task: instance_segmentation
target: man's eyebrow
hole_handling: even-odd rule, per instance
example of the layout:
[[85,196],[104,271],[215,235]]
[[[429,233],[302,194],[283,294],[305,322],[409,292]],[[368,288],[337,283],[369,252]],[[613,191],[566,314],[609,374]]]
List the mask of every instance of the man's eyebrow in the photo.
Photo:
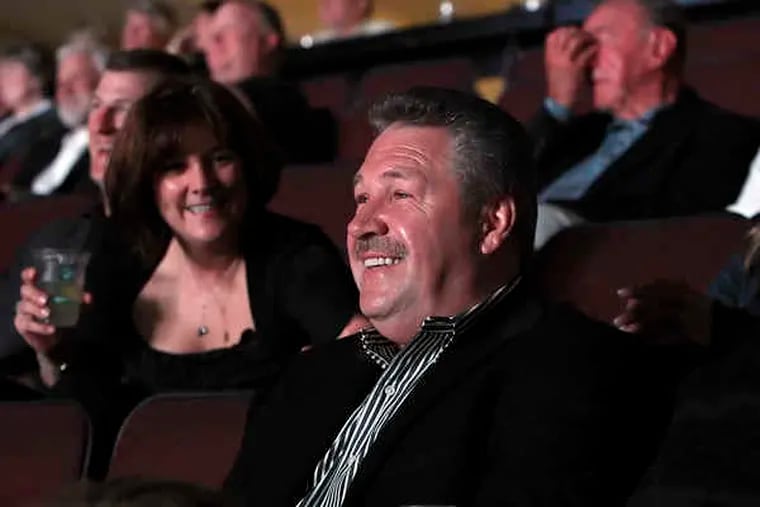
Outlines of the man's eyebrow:
[[411,179],[417,176],[418,171],[414,170],[402,170],[393,169],[385,171],[381,176],[381,177],[385,179],[402,179],[406,180]]
[[[406,169],[402,170],[396,169],[390,169],[385,171],[381,174],[381,178],[386,179],[394,179],[409,180],[422,177],[424,176],[421,171],[414,169]],[[353,183],[354,187],[362,181],[362,175],[358,173],[353,178]]]

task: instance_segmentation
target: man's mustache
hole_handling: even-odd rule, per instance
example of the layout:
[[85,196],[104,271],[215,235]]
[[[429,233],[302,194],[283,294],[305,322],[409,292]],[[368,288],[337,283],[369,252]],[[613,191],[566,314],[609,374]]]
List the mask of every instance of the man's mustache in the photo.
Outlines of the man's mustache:
[[405,245],[400,242],[384,236],[370,236],[370,237],[358,239],[355,244],[354,252],[357,256],[365,252],[369,251],[389,257],[401,258],[405,256],[407,251]]

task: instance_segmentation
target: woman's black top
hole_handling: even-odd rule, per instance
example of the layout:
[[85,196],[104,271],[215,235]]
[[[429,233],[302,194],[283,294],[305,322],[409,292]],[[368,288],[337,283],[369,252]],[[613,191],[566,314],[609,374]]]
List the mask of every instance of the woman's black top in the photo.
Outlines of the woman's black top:
[[119,239],[106,234],[100,250],[94,254],[88,272],[86,288],[93,294],[93,304],[84,309],[75,333],[65,339],[61,355],[67,364],[61,388],[80,398],[84,391],[101,390],[107,384],[118,384],[145,394],[179,390],[249,389],[269,386],[287,360],[307,345],[316,345],[334,340],[358,309],[358,293],[349,271],[338,250],[318,227],[265,211],[243,234],[242,249],[246,264],[248,293],[256,331],[246,330],[236,346],[201,353],[173,354],[154,350],[136,330],[132,316],[134,302],[157,266],[144,267]]

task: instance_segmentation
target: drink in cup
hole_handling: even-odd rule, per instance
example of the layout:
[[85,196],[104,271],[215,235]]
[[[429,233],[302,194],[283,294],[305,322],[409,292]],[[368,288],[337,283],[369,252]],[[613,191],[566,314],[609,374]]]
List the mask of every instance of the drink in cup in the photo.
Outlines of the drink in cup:
[[37,271],[36,286],[48,294],[48,306],[50,310],[49,323],[57,327],[74,327],[78,321],[83,292],[85,274],[90,253],[74,250],[47,248],[33,251],[34,265]]

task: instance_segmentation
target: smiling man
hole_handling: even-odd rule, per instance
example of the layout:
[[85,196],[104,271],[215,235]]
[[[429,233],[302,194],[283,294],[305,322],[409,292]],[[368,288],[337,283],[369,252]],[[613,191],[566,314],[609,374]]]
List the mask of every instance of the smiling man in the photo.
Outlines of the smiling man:
[[667,420],[660,398],[665,391],[645,356],[628,338],[567,308],[549,305],[537,298],[525,273],[531,257],[536,209],[529,141],[518,123],[491,104],[469,95],[447,90],[423,88],[389,96],[372,108],[370,117],[379,134],[354,179],[356,212],[348,227],[348,251],[362,310],[373,325],[354,336],[310,351],[297,361],[270,395],[256,400],[251,409],[243,444],[227,486],[249,505],[285,506],[512,505],[619,505],[631,490],[655,449],[658,431]]

